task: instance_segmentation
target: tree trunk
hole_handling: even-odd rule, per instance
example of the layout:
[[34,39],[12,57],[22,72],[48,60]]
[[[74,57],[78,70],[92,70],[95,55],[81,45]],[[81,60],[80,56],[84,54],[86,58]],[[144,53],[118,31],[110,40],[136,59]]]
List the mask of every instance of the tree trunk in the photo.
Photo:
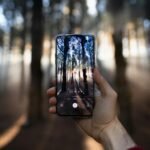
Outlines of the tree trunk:
[[150,19],[150,1],[148,0],[146,0],[145,3],[145,12],[146,18]]
[[12,51],[14,39],[15,38],[14,33],[15,33],[13,25],[10,29],[10,37],[9,46],[9,50]]
[[33,122],[43,118],[42,109],[42,76],[41,61],[43,40],[43,36],[44,30],[43,31],[44,23],[43,25],[44,19],[43,21],[42,4],[42,0],[33,0],[33,5],[32,12],[33,10],[32,23],[31,31],[32,37],[32,52],[31,71],[31,77],[30,96],[29,107],[28,116],[29,122]]
[[64,43],[65,42],[64,52],[63,61],[63,78],[62,91],[65,92],[66,90],[66,60],[68,48],[68,43],[66,42],[69,42],[65,39]]
[[123,55],[123,50],[122,35],[122,31],[117,31],[119,32],[114,32],[113,36],[112,36],[114,44],[115,50],[115,59],[116,65],[125,65],[125,59]]
[[85,96],[86,95],[88,95],[88,89],[87,76],[87,71],[86,62],[87,60],[86,59],[84,46],[85,40],[83,37],[82,41],[81,45],[82,43],[82,61],[83,69],[82,67],[83,75],[84,89]]
[[24,0],[23,3],[23,8],[22,12],[24,20],[23,29],[22,30],[21,37],[22,41],[21,48],[21,54],[23,54],[25,49],[26,39],[27,23],[27,16],[26,18],[27,9],[26,0]]
[[72,1],[70,0],[69,3],[70,12],[69,13],[69,29],[68,33],[72,34],[74,31],[75,24],[74,21],[73,11],[74,7],[74,2],[75,4],[74,0]]

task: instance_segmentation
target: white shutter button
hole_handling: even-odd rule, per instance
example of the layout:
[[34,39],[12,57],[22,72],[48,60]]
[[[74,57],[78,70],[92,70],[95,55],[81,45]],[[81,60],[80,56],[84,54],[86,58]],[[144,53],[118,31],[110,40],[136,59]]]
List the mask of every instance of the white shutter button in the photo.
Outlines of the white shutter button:
[[77,103],[73,103],[72,106],[73,108],[77,108],[78,106],[78,104]]

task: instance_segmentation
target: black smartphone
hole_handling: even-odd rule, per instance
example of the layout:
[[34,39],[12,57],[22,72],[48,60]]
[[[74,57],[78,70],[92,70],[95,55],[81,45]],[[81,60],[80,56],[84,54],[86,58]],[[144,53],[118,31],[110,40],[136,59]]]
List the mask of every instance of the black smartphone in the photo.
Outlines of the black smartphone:
[[93,35],[67,34],[69,35],[58,35],[56,38],[56,97],[57,99],[56,110],[59,115],[68,116],[91,116],[93,111],[95,101],[94,100],[94,89],[93,72],[95,64],[94,50],[95,46],[95,39]]

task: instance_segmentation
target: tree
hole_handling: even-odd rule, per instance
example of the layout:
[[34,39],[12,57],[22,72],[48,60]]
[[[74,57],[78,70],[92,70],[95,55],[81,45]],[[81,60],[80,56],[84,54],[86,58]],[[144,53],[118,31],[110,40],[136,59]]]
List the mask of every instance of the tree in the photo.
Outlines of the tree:
[[62,91],[65,92],[66,90],[66,66],[67,52],[69,48],[68,45],[67,41],[68,42],[65,38],[64,40],[64,46],[65,44],[64,48],[63,61],[63,78]]
[[30,98],[29,105],[28,116],[29,122],[35,121],[43,118],[42,113],[42,76],[41,61],[43,42],[43,21],[44,23],[43,16],[44,18],[42,11],[42,0],[33,0],[33,5],[32,10],[33,14],[32,15],[32,25],[31,29],[32,43],[32,53],[31,72],[31,81]]
[[22,4],[23,2],[22,9],[22,13],[24,20],[23,28],[21,34],[22,41],[21,48],[21,54],[23,54],[25,49],[26,39],[27,25],[27,20],[28,22],[27,18],[26,13],[27,15],[27,2],[28,1],[24,0],[23,0]]
[[115,14],[122,10],[122,9],[124,5],[125,0],[108,0],[108,4],[107,7],[110,12]]
[[81,45],[82,43],[82,59],[83,63],[82,61],[83,65],[83,69],[82,67],[83,75],[84,88],[84,92],[86,96],[87,95],[90,93],[88,93],[88,89],[87,76],[87,70],[86,63],[87,59],[85,53],[84,42],[85,44],[85,40],[83,37],[82,41]]
[[150,1],[149,0],[145,0],[145,12],[146,18],[150,19]]

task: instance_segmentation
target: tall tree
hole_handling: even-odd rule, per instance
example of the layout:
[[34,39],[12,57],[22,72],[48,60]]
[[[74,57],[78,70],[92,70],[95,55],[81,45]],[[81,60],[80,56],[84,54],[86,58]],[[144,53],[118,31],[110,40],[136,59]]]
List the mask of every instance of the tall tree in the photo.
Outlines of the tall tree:
[[28,20],[27,19],[26,13],[27,15],[27,3],[26,5],[27,1],[28,0],[23,0],[22,4],[23,2],[22,7],[22,13],[24,20],[23,28],[21,34],[22,41],[21,48],[21,53],[23,54],[25,49],[26,39],[27,23]]
[[65,38],[64,41],[65,42],[64,46],[65,44],[64,48],[63,61],[63,78],[62,91],[65,92],[66,90],[66,62],[67,56],[67,52],[69,48],[68,46],[68,42]]
[[125,0],[108,0],[107,7],[109,10],[110,11],[113,13],[117,13],[122,10],[122,9],[124,5]]
[[31,29],[32,39],[32,53],[31,72],[31,84],[30,89],[31,87],[30,96],[29,106],[28,117],[29,121],[35,121],[41,119],[42,119],[42,80],[42,76],[41,61],[43,42],[43,33],[44,35],[43,26],[44,25],[43,22],[44,22],[43,17],[44,17],[42,11],[42,0],[33,0],[32,15],[32,25]]
[[69,29],[68,33],[73,33],[74,31],[75,23],[74,20],[75,22],[74,17],[73,11],[75,2],[74,0],[70,1],[72,0],[70,0],[69,3],[69,11],[70,9],[69,14]]
[[122,24],[122,20],[119,20],[119,15],[121,11],[124,7],[125,0],[119,1],[121,0],[109,0],[107,6],[108,9],[114,19],[112,20],[114,20],[113,23],[114,32],[112,36],[113,41],[115,50],[115,56],[116,66],[119,62],[120,63],[124,64],[125,63],[123,55],[123,47],[122,38],[123,38],[122,34],[123,28]]
[[82,67],[83,75],[84,89],[85,96],[86,95],[90,94],[88,93],[88,89],[87,76],[87,69],[86,65],[87,61],[86,63],[87,60],[85,52],[84,44],[85,42],[85,38],[82,38],[82,43],[81,41],[82,47],[82,57],[83,69]]
[[145,10],[146,18],[150,19],[150,1],[149,0],[145,0]]

